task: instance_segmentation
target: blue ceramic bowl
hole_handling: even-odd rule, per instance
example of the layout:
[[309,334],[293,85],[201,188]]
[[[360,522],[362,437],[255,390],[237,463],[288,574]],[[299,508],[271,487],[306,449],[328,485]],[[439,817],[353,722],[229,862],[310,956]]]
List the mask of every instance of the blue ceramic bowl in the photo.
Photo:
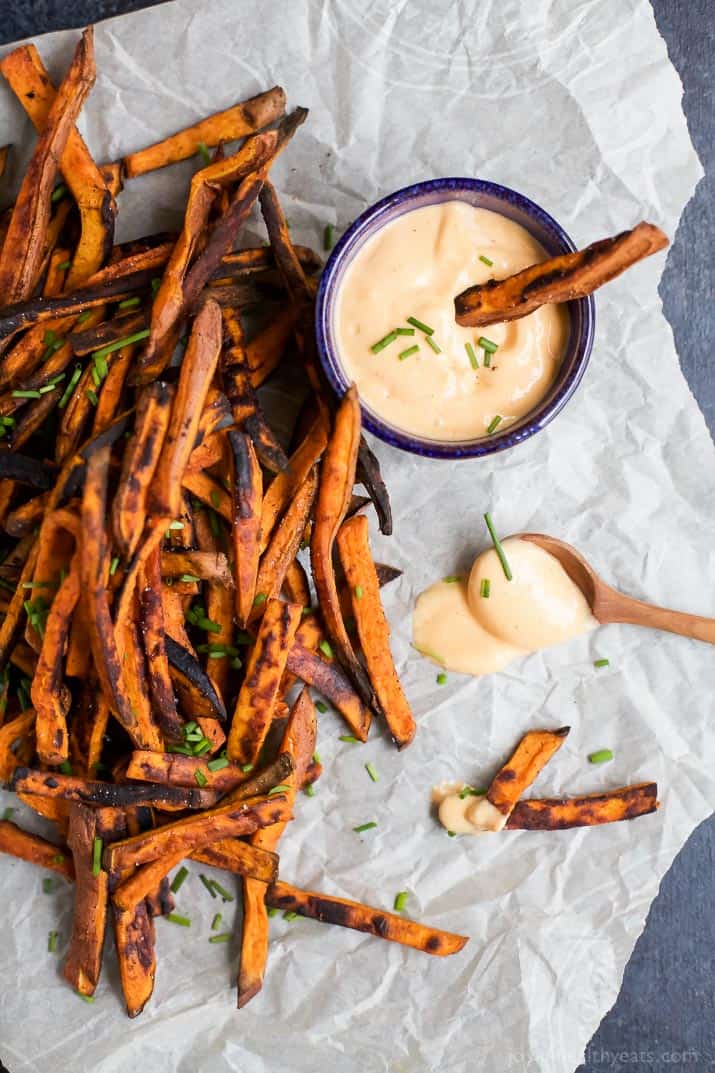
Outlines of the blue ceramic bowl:
[[[362,245],[388,222],[409,211],[441,202],[457,200],[502,214],[527,229],[552,256],[576,250],[575,245],[553,218],[531,200],[511,189],[488,181],[466,178],[443,178],[423,182],[402,189],[382,199],[359,216],[343,235],[332,252],[322,274],[317,297],[316,335],[318,351],[323,368],[335,392],[342,397],[350,383],[340,362],[334,328],[334,319],[336,300],[345,271]],[[414,435],[388,423],[361,400],[364,426],[387,443],[413,453],[434,458],[455,459],[487,456],[520,443],[543,428],[561,411],[576,389],[586,369],[593,343],[595,312],[593,296],[568,303],[570,330],[564,357],[557,376],[548,393],[534,409],[501,433],[460,441],[441,441]]]

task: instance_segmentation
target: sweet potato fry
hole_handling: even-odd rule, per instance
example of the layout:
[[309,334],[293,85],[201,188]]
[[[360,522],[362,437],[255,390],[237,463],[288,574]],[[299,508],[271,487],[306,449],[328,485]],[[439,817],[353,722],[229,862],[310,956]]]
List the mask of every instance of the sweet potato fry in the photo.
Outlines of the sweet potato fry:
[[4,668],[9,660],[10,654],[17,640],[24,620],[26,596],[26,591],[23,587],[25,583],[29,583],[33,576],[39,549],[39,542],[33,539],[34,543],[20,573],[17,586],[8,606],[0,628],[0,671]]
[[170,422],[151,488],[151,509],[153,513],[173,517],[178,514],[181,502],[181,483],[195,440],[204,401],[219,358],[221,343],[221,316],[219,306],[209,301],[195,319],[181,367],[177,391],[173,402]]
[[251,372],[251,381],[254,388],[258,388],[278,366],[282,359],[297,322],[299,310],[294,305],[289,305],[278,314],[274,319],[249,341],[246,347],[246,359]]
[[270,181],[266,179],[259,197],[261,209],[277,265],[291,300],[297,304],[309,302],[312,296],[312,290],[308,283],[307,278],[293,247],[286,221],[275,190]]
[[[69,132],[60,165],[63,176],[76,202],[80,213],[81,233],[67,279],[67,289],[73,289],[100,268],[110,251],[112,243],[116,205],[104,179],[77,130],[74,126]],[[45,127],[56,93],[34,45],[24,45],[7,54],[0,63],[0,69],[40,135]]]
[[253,607],[249,615],[249,621],[259,618],[263,611],[266,600],[279,597],[288,568],[295,559],[314,503],[317,487],[317,475],[314,468],[309,473],[302,485],[297,491],[284,516],[275,530],[268,546],[261,557],[256,584],[256,594],[264,597],[263,602]]
[[[245,878],[243,882],[243,906],[244,910],[237,1004],[241,1009],[262,987],[268,951],[268,920],[265,903],[265,884],[254,878]],[[294,803],[297,789],[303,784],[306,771],[314,753],[317,725],[314,705],[307,690],[303,689],[291,712],[281,748],[292,756],[295,768],[288,780],[287,801],[291,807]],[[286,826],[284,822],[258,829],[251,838],[252,846],[274,851]]]
[[51,212],[50,197],[60,161],[80,110],[94,82],[95,76],[92,28],[85,31],[75,51],[74,57],[48,112],[31,161],[25,175],[15,203],[0,257],[0,294],[3,306],[29,298],[36,284],[44,250],[45,235]]
[[266,904],[275,908],[298,913],[324,923],[331,923],[361,931],[438,956],[447,956],[459,952],[468,941],[468,937],[447,932],[414,922],[401,916],[345,899],[320,893],[302,890],[279,880],[266,891]]
[[513,830],[553,831],[583,826],[591,826],[631,819],[654,812],[659,806],[657,798],[657,783],[643,783],[603,792],[570,798],[528,799],[518,801],[507,820],[506,829]]
[[261,527],[262,489],[262,477],[253,445],[244,433],[230,432],[228,438],[232,454],[234,470],[233,490],[234,506],[232,525],[232,541],[234,558],[236,615],[239,626],[245,626],[251,611],[256,593]]
[[166,650],[170,666],[170,673],[184,710],[192,712],[194,717],[205,716],[225,721],[227,714],[222,700],[217,694],[208,676],[191,652],[178,643],[168,635],[165,640]]
[[126,778],[180,787],[193,788],[197,787],[196,772],[200,771],[206,780],[205,788],[226,793],[247,782],[250,776],[240,765],[230,764],[214,772],[208,768],[205,757],[195,757],[172,753],[160,753],[138,750],[132,752],[126,772]]
[[73,929],[67,956],[63,971],[65,978],[76,991],[85,996],[93,995],[99,980],[101,970],[108,896],[108,875],[102,868],[95,876],[93,866],[94,843],[98,836],[98,813],[83,805],[74,802],[70,807],[68,842],[73,856],[76,885]]
[[290,458],[288,468],[274,478],[264,496],[261,511],[261,531],[260,550],[262,554],[267,547],[275,527],[297,490],[305,481],[312,469],[321,458],[328,443],[328,429],[325,417],[320,413],[312,423],[307,434]]
[[70,621],[80,594],[80,579],[78,553],[75,553],[68,573],[54,598],[46,621],[43,641],[31,687],[31,697],[36,713],[36,740],[38,757],[43,764],[60,764],[68,758],[67,715],[72,697],[63,682],[63,669],[64,651],[69,631]]
[[121,984],[128,1016],[134,1018],[140,1014],[153,993],[156,965],[156,957],[154,945],[154,923],[145,901],[127,912],[120,909],[115,905],[113,909],[115,946],[118,959]]
[[287,656],[286,669],[307,684],[312,686],[332,703],[345,719],[354,735],[362,741],[367,740],[370,723],[370,713],[339,666],[334,662],[328,662],[295,640]]
[[456,323],[465,326],[481,327],[525,317],[543,304],[565,302],[585,297],[642,259],[659,251],[669,244],[667,236],[653,224],[641,222],[632,230],[595,242],[582,250],[557,256],[531,266],[503,280],[490,279],[487,283],[470,287],[455,298]]
[[570,727],[562,727],[557,730],[529,731],[523,736],[511,757],[500,769],[492,780],[487,790],[486,799],[504,817],[508,819],[522,794],[532,783],[557,750],[562,746],[569,732]]
[[361,419],[357,391],[352,385],[344,397],[336,413],[333,435],[328,444],[322,463],[310,551],[312,572],[327,633],[336,648],[338,657],[353,681],[364,702],[370,707],[377,708],[377,702],[369,679],[352,646],[341,613],[332,557],[335,540],[349,504],[354,482],[360,436]]
[[181,742],[183,723],[177,709],[166,646],[164,617],[161,590],[161,553],[158,545],[146,560],[144,567],[144,583],[140,588],[142,633],[151,695],[158,724],[165,739],[171,742]]
[[147,387],[141,392],[137,407],[134,432],[125,449],[119,483],[112,505],[112,526],[114,538],[123,555],[128,559],[134,554],[144,528],[147,495],[157,466],[170,420],[174,393],[173,387],[160,381]]
[[296,631],[301,619],[302,607],[269,598],[246,669],[245,678],[240,690],[229,734],[227,753],[230,760],[240,764],[255,764],[272,720],[279,687]]
[[68,826],[70,802],[55,798],[46,798],[36,795],[17,792],[18,800],[27,805],[32,811],[55,824],[60,837],[65,840]]
[[37,865],[47,870],[53,871],[69,880],[74,879],[74,867],[72,857],[61,847],[49,842],[38,836],[25,831],[10,821],[0,821],[0,853],[4,853]]
[[219,868],[237,875],[249,875],[264,883],[270,883],[277,877],[278,865],[278,855],[265,850],[258,850],[246,842],[233,838],[212,842],[191,854],[191,859]]
[[294,559],[288,566],[283,582],[283,591],[290,602],[298,604],[305,608],[310,606],[310,590],[307,575],[304,568],[298,559]]
[[285,110],[285,93],[281,87],[276,86],[267,91],[215,114],[207,117],[169,137],[123,158],[124,173],[128,179],[194,156],[201,145],[216,146],[223,142],[230,142],[256,132],[281,118]]
[[363,484],[374,504],[377,513],[380,530],[384,535],[388,536],[392,534],[393,528],[391,506],[388,492],[381,474],[379,462],[362,435],[360,441],[356,471],[356,479]]
[[55,797],[88,805],[125,808],[141,804],[149,804],[164,811],[195,810],[214,807],[219,797],[214,790],[200,789],[194,784],[193,788],[143,783],[136,785],[93,781],[75,776],[17,767],[12,775],[11,786],[14,790],[46,797]]
[[351,595],[352,609],[371,681],[395,743],[401,749],[412,741],[416,729],[412,713],[401,686],[390,650],[390,631],[381,602],[379,581],[370,551],[367,519],[363,516],[356,516],[343,523],[337,537],[338,549]]
[[[275,262],[273,250],[268,246],[241,249],[225,255],[215,273],[216,277],[238,278],[264,272],[274,266]],[[319,256],[309,247],[294,245],[294,250],[303,269],[309,275],[316,273],[322,266],[322,262]]]
[[233,588],[233,579],[226,555],[221,552],[182,549],[180,550],[163,550],[161,554],[161,570],[162,576],[178,579],[183,575],[189,575],[201,580],[216,582],[228,588]]

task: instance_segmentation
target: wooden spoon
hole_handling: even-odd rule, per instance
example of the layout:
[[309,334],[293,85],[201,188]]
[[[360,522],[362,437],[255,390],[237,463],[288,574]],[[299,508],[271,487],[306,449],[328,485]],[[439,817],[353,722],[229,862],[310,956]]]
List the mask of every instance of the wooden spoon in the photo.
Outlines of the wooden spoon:
[[593,615],[599,623],[626,623],[663,630],[715,644],[715,619],[669,610],[628,596],[609,586],[601,579],[578,551],[568,544],[547,535],[532,533],[522,533],[519,538],[535,543],[557,559],[571,579],[581,590],[590,606]]

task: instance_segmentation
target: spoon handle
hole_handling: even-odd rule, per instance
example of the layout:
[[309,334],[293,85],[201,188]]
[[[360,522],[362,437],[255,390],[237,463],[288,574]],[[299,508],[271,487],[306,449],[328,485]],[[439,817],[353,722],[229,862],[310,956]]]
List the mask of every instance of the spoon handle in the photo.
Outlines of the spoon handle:
[[626,623],[663,630],[709,643],[715,644],[715,619],[676,611],[653,605],[619,593],[617,600],[609,601],[612,605],[608,608],[607,621]]

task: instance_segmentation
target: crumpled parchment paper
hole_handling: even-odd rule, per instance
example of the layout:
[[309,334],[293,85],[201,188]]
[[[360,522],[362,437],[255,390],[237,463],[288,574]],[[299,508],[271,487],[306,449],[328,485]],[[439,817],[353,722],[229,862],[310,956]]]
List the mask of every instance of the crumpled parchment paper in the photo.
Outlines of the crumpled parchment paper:
[[[327,771],[280,848],[284,878],[390,908],[396,891],[410,890],[410,915],[472,936],[463,953],[444,961],[310,920],[272,920],[269,969],[263,993],[240,1013],[234,1009],[237,944],[208,945],[209,922],[219,907],[230,923],[236,908],[212,902],[195,876],[180,891],[178,907],[193,919],[190,931],[157,921],[158,968],[155,997],[139,1021],[125,1020],[112,953],[94,1006],[81,1003],[60,979],[61,958],[45,953],[49,928],[69,938],[71,890],[43,896],[40,874],[24,863],[2,859],[0,1055],[12,1073],[151,1070],[155,1073],[316,1073],[498,1069],[503,1073],[572,1073],[601,1017],[615,1000],[623,971],[661,878],[692,829],[711,811],[715,790],[715,737],[711,728],[715,662],[707,645],[631,627],[608,626],[563,648],[532,656],[499,675],[475,681],[452,673],[445,687],[435,685],[436,668],[410,649],[410,613],[416,594],[434,579],[466,566],[487,541],[481,513],[490,508],[501,533],[541,530],[575,543],[610,581],[638,597],[713,615],[715,453],[682,374],[657,292],[664,254],[639,265],[598,294],[597,333],[590,367],[577,396],[547,431],[494,460],[450,464],[420,460],[377,443],[395,512],[395,537],[374,539],[376,557],[405,570],[385,594],[397,662],[420,725],[415,743],[400,755],[376,732],[365,747],[339,743],[343,727],[332,713],[320,718],[319,748]],[[335,0],[262,4],[181,0],[102,24],[96,31],[98,79],[80,123],[98,159],[112,159],[278,81],[312,114],[274,171],[297,240],[318,244],[325,222],[342,228],[370,202],[401,185],[437,175],[475,175],[515,186],[553,213],[580,246],[648,218],[671,234],[701,172],[680,108],[681,88],[646,0],[481,0],[414,2]],[[429,788],[442,778],[484,783],[527,728],[571,724],[570,738],[535,786],[534,794],[586,792],[656,778],[663,806],[657,815],[595,830],[450,839],[430,816]],[[192,164],[129,183],[120,203],[123,237],[174,225]],[[3,87],[0,142],[28,140],[29,124]],[[67,62],[77,34],[48,35],[39,45],[54,74]],[[593,768],[586,755],[600,746],[614,749],[614,762]],[[351,828],[371,819],[380,826],[361,837]],[[377,784],[364,771],[367,760],[380,772]],[[608,669],[594,670],[598,656],[611,659]]]

